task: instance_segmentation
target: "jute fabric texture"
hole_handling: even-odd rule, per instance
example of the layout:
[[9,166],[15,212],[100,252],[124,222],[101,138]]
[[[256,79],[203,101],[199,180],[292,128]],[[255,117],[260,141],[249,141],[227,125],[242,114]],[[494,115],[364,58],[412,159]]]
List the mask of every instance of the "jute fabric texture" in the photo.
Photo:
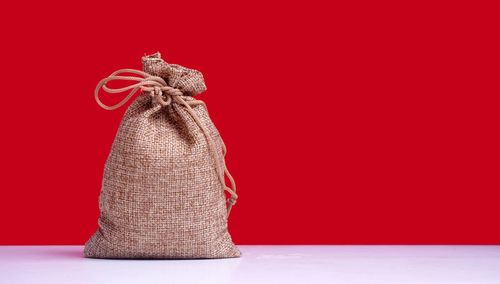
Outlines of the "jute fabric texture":
[[[121,106],[136,94],[140,93],[127,109],[120,125],[104,168],[103,180],[99,200],[100,213],[97,230],[85,245],[85,257],[102,258],[163,258],[168,259],[191,258],[227,258],[240,256],[240,252],[233,243],[227,229],[227,220],[229,213],[237,198],[235,184],[224,163],[226,149],[218,131],[209,117],[205,103],[192,97],[206,90],[202,74],[198,71],[165,62],[158,54],[143,57],[143,71],[127,69],[117,71],[101,81],[96,88],[96,101],[105,109],[114,109]],[[113,106],[104,105],[99,98],[100,88],[109,93],[120,93],[130,90],[129,94],[119,103]],[[106,84],[115,81],[133,81],[132,85],[113,89]],[[225,185],[225,177],[229,180],[231,187]],[[225,190],[231,196],[226,200]]]

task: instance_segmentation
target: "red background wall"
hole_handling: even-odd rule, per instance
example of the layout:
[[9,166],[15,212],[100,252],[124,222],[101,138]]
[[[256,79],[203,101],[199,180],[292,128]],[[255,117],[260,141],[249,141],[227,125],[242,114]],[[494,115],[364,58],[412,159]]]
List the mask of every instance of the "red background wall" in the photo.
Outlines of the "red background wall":
[[140,57],[145,53],[161,52],[167,61],[198,69],[204,73],[208,91],[199,97],[207,102],[210,113],[228,145],[228,166],[237,180],[240,198],[230,218],[230,231],[238,244],[466,244],[500,243],[499,114],[499,8],[492,5],[454,1],[409,2],[405,1],[344,2],[312,1],[196,3],[180,1],[115,2],[97,1],[46,3],[10,3],[1,4],[2,110],[0,228],[0,244],[83,244],[95,228],[98,215],[97,201],[104,163],[125,107],[112,112],[99,108],[93,99],[93,89],[99,80],[119,68],[140,68]]

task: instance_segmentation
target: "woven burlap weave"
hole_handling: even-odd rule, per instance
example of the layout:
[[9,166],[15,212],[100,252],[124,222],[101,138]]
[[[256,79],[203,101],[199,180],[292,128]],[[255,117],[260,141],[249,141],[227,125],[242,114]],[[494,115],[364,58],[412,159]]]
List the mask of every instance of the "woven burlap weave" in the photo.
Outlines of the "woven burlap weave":
[[[142,92],[128,108],[122,120],[105,166],[102,187],[99,199],[100,213],[97,230],[85,245],[85,257],[104,258],[216,258],[237,257],[241,254],[232,241],[227,229],[228,212],[224,190],[232,191],[220,182],[225,169],[224,161],[225,147],[216,128],[210,119],[204,104],[192,97],[204,91],[205,85],[200,72],[164,62],[158,54],[143,57],[143,70],[153,77],[138,87]],[[161,88],[151,84],[151,80],[161,83]],[[229,207],[235,202],[236,196],[234,192],[232,198]],[[101,86],[106,90],[106,80]]]

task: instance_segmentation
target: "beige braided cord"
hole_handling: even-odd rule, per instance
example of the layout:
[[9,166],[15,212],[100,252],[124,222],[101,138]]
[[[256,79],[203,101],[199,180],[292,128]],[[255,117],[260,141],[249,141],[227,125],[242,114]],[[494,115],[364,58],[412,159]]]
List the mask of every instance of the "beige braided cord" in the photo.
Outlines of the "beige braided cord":
[[[144,92],[149,92],[154,100],[163,106],[167,106],[174,102],[179,104],[185,107],[187,112],[195,122],[205,137],[210,152],[214,160],[215,166],[219,180],[224,190],[228,192],[230,196],[227,200],[227,215],[229,216],[232,207],[236,202],[237,198],[235,181],[229,172],[223,160],[227,152],[226,146],[221,138],[222,150],[223,154],[220,160],[215,143],[210,135],[208,130],[202,123],[200,119],[191,106],[202,105],[206,107],[204,102],[198,100],[194,101],[187,101],[183,99],[183,93],[178,89],[168,86],[164,79],[160,77],[154,76],[142,71],[133,69],[121,69],[114,72],[109,76],[101,80],[97,85],[95,91],[95,98],[98,105],[107,110],[114,110],[122,106],[128,101],[140,90]],[[110,106],[105,104],[100,100],[99,93],[101,87],[105,92],[113,94],[122,93],[130,90],[129,94],[118,103]],[[112,81],[135,81],[137,83],[120,88],[109,88],[106,84]],[[225,182],[226,175],[232,187],[228,187]],[[134,74],[140,76],[123,76],[124,73],[129,74]],[[165,94],[166,101],[162,98]]]

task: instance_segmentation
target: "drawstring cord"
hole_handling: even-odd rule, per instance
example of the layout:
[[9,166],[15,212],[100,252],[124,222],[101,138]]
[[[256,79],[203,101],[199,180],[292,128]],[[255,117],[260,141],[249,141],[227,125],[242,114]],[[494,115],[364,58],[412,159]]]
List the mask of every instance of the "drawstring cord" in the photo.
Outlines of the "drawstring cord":
[[[122,106],[133,97],[136,92],[140,90],[149,93],[156,102],[163,106],[167,106],[174,102],[183,106],[202,132],[206,139],[209,150],[214,160],[217,173],[219,180],[223,187],[230,195],[227,201],[227,215],[229,216],[232,207],[236,202],[238,196],[236,193],[236,185],[224,162],[224,158],[227,152],[226,146],[221,138],[222,150],[222,160],[217,153],[217,149],[215,143],[210,135],[208,130],[202,123],[200,119],[191,106],[202,105],[206,106],[204,102],[198,100],[194,101],[188,101],[184,100],[182,91],[176,88],[170,87],[163,78],[151,75],[145,72],[133,69],[122,69],[112,73],[110,76],[101,80],[97,85],[95,91],[95,99],[99,106],[107,110],[114,110]],[[101,88],[106,92],[114,94],[125,92],[130,90],[129,94],[117,104],[109,106],[104,104],[99,97],[99,92]],[[106,84],[111,81],[135,81],[137,83],[120,88],[109,88]],[[140,76],[122,76],[123,73],[139,75]],[[226,186],[225,177],[229,180],[231,187]]]

